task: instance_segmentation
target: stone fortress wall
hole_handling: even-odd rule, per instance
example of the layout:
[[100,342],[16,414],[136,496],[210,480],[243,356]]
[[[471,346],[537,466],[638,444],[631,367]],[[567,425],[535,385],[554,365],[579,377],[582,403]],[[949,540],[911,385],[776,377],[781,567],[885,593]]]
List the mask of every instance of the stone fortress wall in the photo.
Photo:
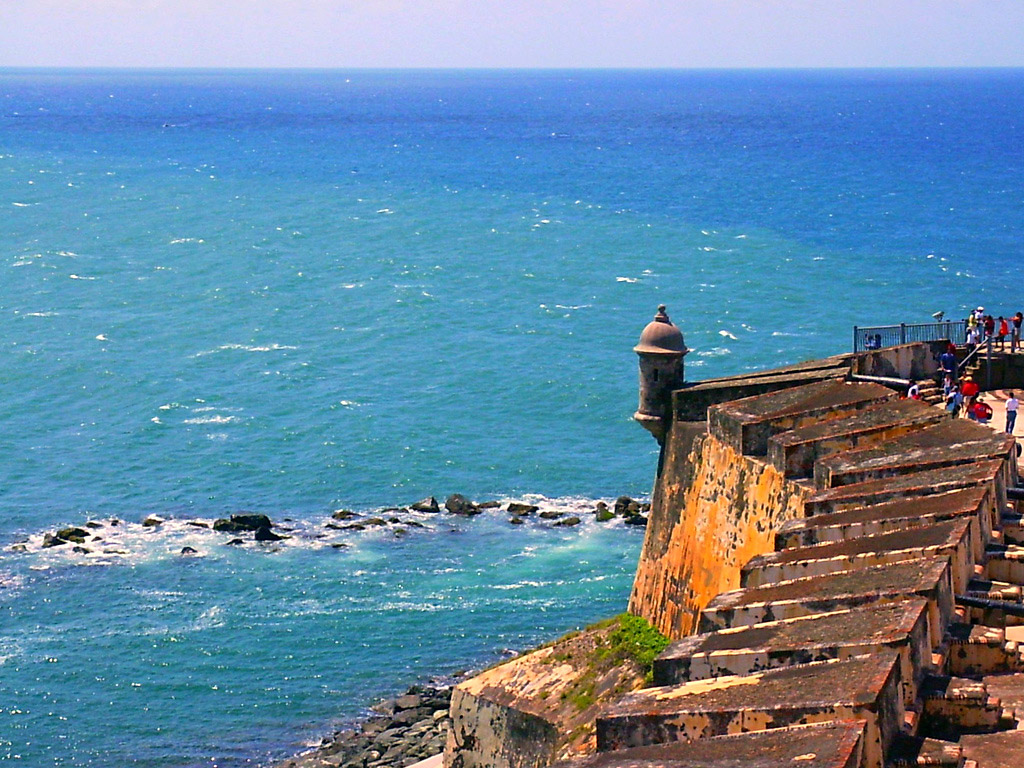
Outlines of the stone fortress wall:
[[[1015,440],[983,425],[951,418],[939,407],[900,397],[904,381],[934,378],[942,345],[921,343],[814,361],[775,370],[665,388],[664,371],[681,370],[686,346],[668,330],[659,310],[653,348],[641,339],[641,397],[637,420],[661,442],[658,479],[629,607],[673,641],[654,661],[652,681],[623,674],[573,709],[558,691],[577,691],[588,666],[558,643],[495,668],[455,690],[446,765],[456,768],[539,768],[571,757],[575,766],[655,765],[781,765],[796,761],[803,766],[963,765],[969,760],[984,768],[1024,762],[1024,653],[1010,637],[1024,621],[1024,525],[1016,509],[1018,479]],[[645,391],[644,354],[655,355],[662,401]]]

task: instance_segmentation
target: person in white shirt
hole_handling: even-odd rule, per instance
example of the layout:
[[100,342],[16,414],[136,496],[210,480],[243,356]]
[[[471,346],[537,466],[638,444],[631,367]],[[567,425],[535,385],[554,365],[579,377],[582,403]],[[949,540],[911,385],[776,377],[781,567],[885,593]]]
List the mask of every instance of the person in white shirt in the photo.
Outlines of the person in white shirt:
[[1006,428],[1005,430],[1007,434],[1013,434],[1019,403],[1013,392],[1009,392],[1009,397],[1005,404],[1006,412]]

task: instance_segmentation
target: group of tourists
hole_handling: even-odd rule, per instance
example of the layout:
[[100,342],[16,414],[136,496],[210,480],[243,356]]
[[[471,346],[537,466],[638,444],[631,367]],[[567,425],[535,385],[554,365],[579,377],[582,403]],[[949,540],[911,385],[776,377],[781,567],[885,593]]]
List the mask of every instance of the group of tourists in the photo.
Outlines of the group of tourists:
[[[969,419],[986,424],[992,419],[993,412],[992,406],[982,400],[980,387],[969,374],[959,381],[956,348],[951,342],[939,358],[939,366],[942,377],[945,409],[955,418],[963,413]],[[1005,433],[1013,434],[1019,403],[1013,392],[1009,392],[1005,403],[1006,417]],[[908,392],[908,396],[915,399],[920,399],[920,387],[914,382]],[[1012,341],[1019,344],[1019,323],[1015,323]],[[984,324],[986,316],[980,315],[979,320]],[[983,313],[983,308],[979,307],[976,313]],[[981,327],[976,322],[974,330]],[[994,341],[1000,340],[995,336]]]
[[[987,424],[993,416],[993,408],[982,399],[979,386],[969,375],[959,386],[955,381],[945,390],[945,408],[956,419],[962,412],[968,418],[983,424]],[[1006,421],[1004,431],[1008,434],[1013,434],[1019,405],[1019,401],[1011,390],[1005,403]]]
[[1003,316],[994,317],[985,313],[984,307],[980,306],[969,314],[966,320],[966,335],[965,344],[969,353],[980,344],[986,343],[990,340],[999,346],[1000,351],[1005,351],[1008,338],[1011,352],[1015,352],[1020,348],[1021,328],[1024,317],[1024,313],[1019,311],[1009,319]]

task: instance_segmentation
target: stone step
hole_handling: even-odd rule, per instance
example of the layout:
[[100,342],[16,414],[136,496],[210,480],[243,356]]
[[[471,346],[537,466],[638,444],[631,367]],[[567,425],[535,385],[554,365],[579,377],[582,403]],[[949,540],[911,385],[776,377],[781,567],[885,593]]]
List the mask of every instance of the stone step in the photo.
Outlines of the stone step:
[[1000,700],[990,695],[984,683],[980,681],[945,675],[934,675],[925,679],[919,693],[922,704],[922,714],[919,732],[923,735],[953,741],[958,740],[962,734],[991,732],[999,727],[1002,711]]
[[578,759],[555,763],[551,768],[669,768],[736,768],[741,765],[756,768],[772,766],[798,766],[802,768],[860,768],[864,763],[865,722],[857,720],[837,721],[780,727],[768,730],[711,737],[690,741],[643,746],[598,753]]
[[708,423],[710,432],[739,452],[748,455],[766,455],[768,448],[768,441],[773,435],[826,420],[849,416],[867,406],[895,399],[897,394],[886,387],[872,383],[852,383],[839,380],[828,380],[820,382],[741,399],[714,406],[708,410]]
[[1024,545],[1024,518],[1017,514],[1004,514],[1001,516],[1000,527],[1003,539],[1003,543],[1019,545]]
[[950,649],[948,660],[950,674],[962,677],[975,677],[998,673],[1012,673],[1024,671],[1020,650],[1016,642],[1007,640],[1004,631],[999,628],[965,624],[952,624],[948,630]]
[[946,413],[915,400],[894,400],[863,408],[853,415],[798,428],[772,436],[768,442],[768,459],[784,476],[797,478],[812,477],[815,461],[828,455],[858,447],[872,446],[948,418]]
[[980,768],[1020,768],[1024,763],[1024,731],[1012,730],[1004,732],[980,735],[966,735],[960,741],[966,759]]
[[987,546],[985,553],[987,558],[986,567],[986,574],[989,579],[1001,581],[1017,585],[1024,585],[1024,546],[1010,544],[996,545]]
[[948,557],[937,556],[837,572],[825,575],[796,579],[718,594],[702,612],[699,627],[700,632],[705,633],[732,627],[752,626],[764,622],[795,618],[878,602],[889,602],[914,595],[928,600],[932,636],[941,638],[953,615],[953,595]]
[[929,738],[906,736],[899,739],[893,749],[888,762],[889,768],[960,768],[965,764],[960,743]]
[[1004,711],[1017,721],[1008,727],[1024,727],[1024,673],[1018,672],[1007,674],[997,674],[985,676],[983,680],[990,695],[998,697],[1002,704]]
[[832,659],[844,659],[863,654],[897,652],[900,656],[907,703],[911,704],[916,696],[916,686],[931,667],[931,653],[934,643],[930,630],[927,601],[918,597],[896,602],[876,603],[856,608],[691,636],[671,643],[653,662],[653,680],[655,685],[668,686],[728,675],[742,675],[769,669]]
[[966,515],[979,515],[979,523],[990,518],[992,495],[989,489],[982,487],[963,489],[942,494],[908,499],[898,499],[873,505],[788,521],[775,533],[775,550],[844,540],[930,524]]
[[1004,462],[997,460],[989,460],[962,467],[947,467],[817,491],[809,495],[805,501],[804,517],[841,511],[856,507],[862,507],[899,499],[928,496],[966,488],[990,485],[997,491],[995,497],[997,506],[1005,492],[1001,496],[999,486],[1003,481]]
[[742,587],[755,587],[766,584],[918,558],[944,555],[950,557],[952,579],[955,593],[962,593],[973,574],[976,554],[981,548],[978,522],[975,518],[963,517],[917,528],[902,530],[849,540],[788,549],[754,557],[741,569],[740,582]]
[[968,464],[987,459],[999,459],[1010,460],[1014,458],[1015,444],[1013,437],[994,433],[988,428],[964,419],[946,419],[935,427],[920,431],[933,435],[952,432],[945,424],[965,425],[963,431],[971,431],[972,435],[959,435],[960,440],[952,440],[943,444],[913,447],[908,439],[903,446],[897,441],[886,441],[883,445],[868,449],[846,452],[821,459],[816,463],[814,476],[816,487],[823,489],[926,470]]
[[861,719],[866,721],[865,764],[869,768],[883,768],[884,756],[903,726],[904,711],[898,653],[861,656],[846,661],[818,662],[742,676],[730,676],[666,687],[654,687],[632,692],[604,707],[597,717],[597,750],[602,751],[697,739],[746,731],[760,731],[794,723],[839,719]]
[[1017,603],[1022,602],[1022,586],[1005,582],[976,578],[969,580],[965,594],[973,597]]

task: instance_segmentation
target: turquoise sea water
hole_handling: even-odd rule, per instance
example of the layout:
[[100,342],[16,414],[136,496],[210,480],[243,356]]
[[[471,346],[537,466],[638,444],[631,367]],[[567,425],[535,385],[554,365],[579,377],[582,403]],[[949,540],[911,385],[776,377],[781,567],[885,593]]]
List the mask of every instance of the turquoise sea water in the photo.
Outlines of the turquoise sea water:
[[[495,512],[469,522],[428,516],[406,536],[324,530],[334,509],[368,510],[458,491],[479,498],[531,498],[565,509],[590,509],[593,499],[650,492],[656,444],[629,420],[636,399],[635,339],[661,301],[687,336],[687,378],[702,378],[845,351],[853,324],[926,321],[938,309],[954,316],[979,303],[1003,313],[1019,309],[1024,195],[1024,71],[801,72],[0,72],[0,651],[0,758],[28,765],[243,765],[285,756],[386,693],[435,673],[478,664],[624,609],[642,533],[592,523],[556,532],[536,523],[513,529]],[[243,510],[263,512],[293,528],[293,538],[278,547],[225,547],[226,537],[185,524]],[[91,554],[38,549],[45,530],[118,517]],[[170,519],[156,531],[138,525],[150,513]]]

